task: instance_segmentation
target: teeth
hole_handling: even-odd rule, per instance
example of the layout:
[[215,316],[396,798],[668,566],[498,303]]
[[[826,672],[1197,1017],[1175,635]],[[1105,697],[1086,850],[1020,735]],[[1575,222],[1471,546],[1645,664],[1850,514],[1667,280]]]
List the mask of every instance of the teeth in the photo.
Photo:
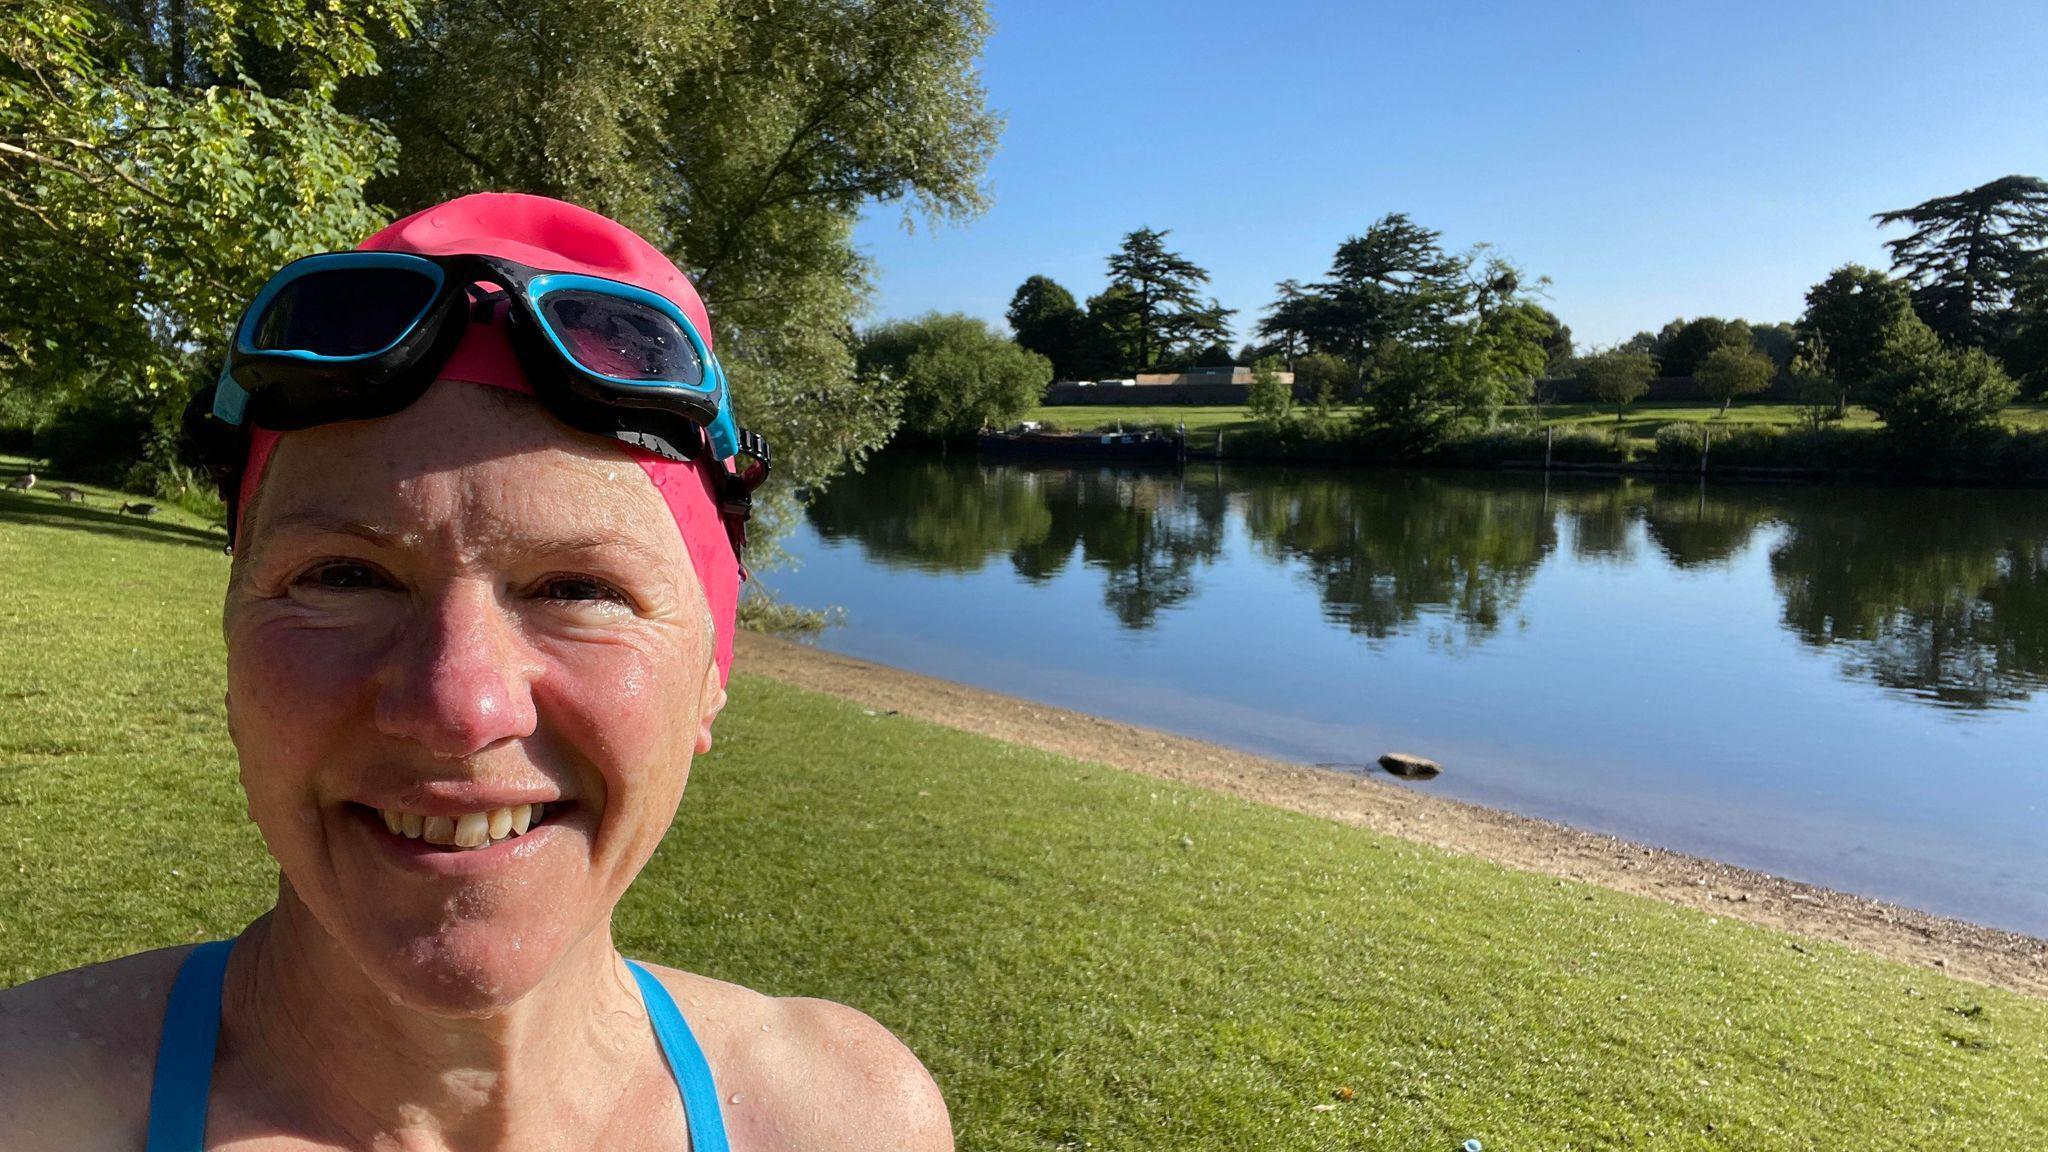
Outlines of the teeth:
[[455,825],[454,840],[458,847],[469,848],[479,847],[490,841],[489,830],[490,816],[486,813],[469,813],[458,818]]
[[545,810],[542,804],[510,806],[455,816],[429,816],[392,809],[378,809],[380,818],[391,833],[413,839],[422,839],[431,844],[474,849],[516,835],[522,835],[541,820]]

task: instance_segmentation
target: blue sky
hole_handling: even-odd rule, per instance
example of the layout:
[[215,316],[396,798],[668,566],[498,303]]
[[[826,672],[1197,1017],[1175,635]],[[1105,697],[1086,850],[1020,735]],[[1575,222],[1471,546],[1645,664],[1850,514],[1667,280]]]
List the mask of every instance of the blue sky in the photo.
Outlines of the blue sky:
[[1125,232],[1144,225],[1172,230],[1171,245],[1211,271],[1211,286],[1245,334],[1282,278],[1320,278],[1336,245],[1388,211],[1405,211],[1459,249],[1484,240],[1552,284],[1549,303],[1583,344],[1613,342],[1682,314],[1793,320],[1806,288],[1842,262],[1887,263],[1872,215],[2013,173],[2048,176],[2048,3],[1537,4],[1139,3],[996,0],[982,79],[1008,124],[988,175],[994,207],[970,223],[905,231],[898,207],[872,209],[857,238],[879,267],[871,320],[951,309],[997,320],[1025,276],[1047,273],[1085,299],[1105,283],[1104,259]]

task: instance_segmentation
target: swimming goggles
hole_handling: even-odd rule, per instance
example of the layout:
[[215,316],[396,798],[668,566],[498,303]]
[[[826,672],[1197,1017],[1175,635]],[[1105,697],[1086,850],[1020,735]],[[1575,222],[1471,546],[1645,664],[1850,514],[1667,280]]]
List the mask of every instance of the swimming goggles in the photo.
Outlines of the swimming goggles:
[[395,252],[341,252],[305,257],[281,268],[256,295],[236,326],[226,366],[207,403],[203,392],[187,415],[187,431],[225,488],[242,463],[235,444],[251,425],[281,431],[394,414],[417,400],[448,365],[471,319],[487,319],[504,300],[511,341],[539,401],[567,425],[637,446],[669,459],[723,461],[720,500],[738,550],[754,491],[768,476],[772,460],[765,439],[739,428],[732,417],[724,369],[688,316],[671,300],[633,284],[577,273],[547,271],[488,255],[429,256]]

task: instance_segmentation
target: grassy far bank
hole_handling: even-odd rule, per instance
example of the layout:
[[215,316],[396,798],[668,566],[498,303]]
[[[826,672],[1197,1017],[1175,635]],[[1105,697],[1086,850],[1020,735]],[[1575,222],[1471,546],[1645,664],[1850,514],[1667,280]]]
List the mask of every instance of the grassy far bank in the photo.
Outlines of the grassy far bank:
[[[2048,1058],[2048,1004],[1601,889],[1527,875],[1312,819],[886,715],[740,673],[715,752],[700,762],[678,824],[618,915],[627,951],[783,994],[827,995],[870,1011],[921,1054],[947,1093],[962,1148],[1449,1148],[1476,1136],[1490,1149],[2026,1147],[2048,1124],[2037,1072]],[[135,949],[230,933],[267,905],[274,874],[241,810],[220,709],[219,543],[148,524],[88,519],[44,496],[0,493],[0,566],[17,575],[0,623],[0,842],[14,867],[0,868],[0,985]]]
[[[1539,414],[1544,426],[1579,427],[1606,435],[1618,427],[1628,439],[1652,442],[1659,427],[1675,422],[1699,422],[1715,428],[1767,427],[1790,432],[1806,425],[1799,405],[1764,403],[1736,404],[1724,415],[1717,405],[1677,401],[1632,404],[1617,423],[1612,406],[1590,403],[1552,404],[1537,410],[1522,409],[1511,412],[1510,419],[1526,420]],[[1108,406],[1037,406],[1025,417],[1056,428],[1090,430],[1120,422],[1128,426],[1155,425],[1169,428],[1184,422],[1190,434],[1212,435],[1221,429],[1228,437],[1256,429],[1256,424],[1243,406],[1190,406],[1156,405]],[[2011,405],[2004,414],[2006,423],[2019,429],[2048,429],[2048,403],[2032,402]],[[1867,409],[1852,407],[1845,419],[1830,426],[1853,429],[1876,429],[1879,423]]]

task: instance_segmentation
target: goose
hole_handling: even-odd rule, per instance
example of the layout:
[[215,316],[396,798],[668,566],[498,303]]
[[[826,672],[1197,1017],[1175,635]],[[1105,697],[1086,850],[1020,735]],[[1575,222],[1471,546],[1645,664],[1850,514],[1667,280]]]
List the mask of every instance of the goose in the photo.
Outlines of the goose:
[[37,477],[32,470],[25,470],[23,474],[10,481],[6,487],[10,490],[28,491],[34,487],[37,481]]
[[158,507],[154,503],[140,502],[138,503],[123,503],[120,507],[120,513],[132,514],[142,517],[148,517],[154,514]]

